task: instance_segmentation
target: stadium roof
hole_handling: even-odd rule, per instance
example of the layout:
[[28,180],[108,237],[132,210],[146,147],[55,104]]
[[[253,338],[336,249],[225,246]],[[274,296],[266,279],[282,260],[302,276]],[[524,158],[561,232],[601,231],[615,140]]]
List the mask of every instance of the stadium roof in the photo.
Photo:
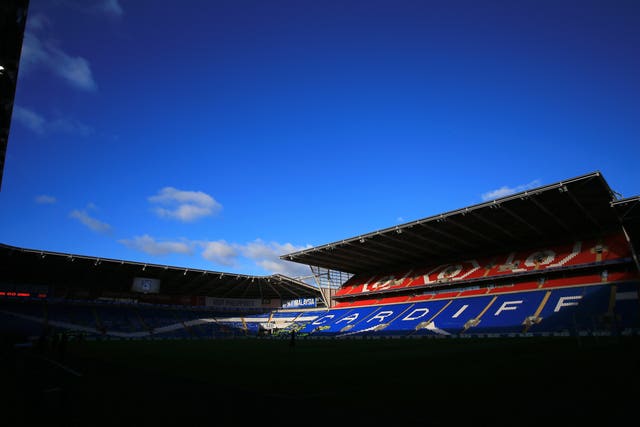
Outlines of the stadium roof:
[[57,286],[82,289],[98,294],[103,291],[129,293],[135,277],[161,279],[160,292],[167,295],[188,295],[227,298],[279,299],[288,300],[302,298],[320,298],[319,289],[301,281],[282,275],[276,274],[269,276],[252,276],[239,274],[144,263],[27,249],[0,244],[0,263],[2,270],[0,281],[6,283]]
[[[594,172],[573,178],[483,203],[417,220],[366,234],[281,256],[282,259],[313,266],[352,273],[371,273],[463,259],[476,256],[510,252],[514,250],[554,243],[561,240],[593,237],[621,229],[620,214],[638,204],[638,198],[618,200],[600,172]],[[636,225],[632,232],[638,237],[638,218],[640,207],[635,207],[632,213],[625,214],[630,218],[634,215]]]
[[0,3],[0,126],[0,187],[1,187],[12,114],[20,59],[27,15],[29,0],[5,0]]

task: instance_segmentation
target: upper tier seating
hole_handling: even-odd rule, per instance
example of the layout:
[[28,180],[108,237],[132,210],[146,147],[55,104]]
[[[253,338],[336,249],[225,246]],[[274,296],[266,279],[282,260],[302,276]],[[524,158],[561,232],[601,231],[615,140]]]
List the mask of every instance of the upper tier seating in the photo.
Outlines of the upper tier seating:
[[423,267],[393,273],[370,276],[355,275],[337,291],[336,296],[354,296],[376,291],[404,289],[418,287],[424,288],[445,283],[466,282],[488,278],[496,278],[512,275],[518,276],[543,270],[552,271],[564,270],[583,266],[621,263],[630,259],[631,255],[629,247],[623,235],[613,235],[602,238],[575,242],[550,248],[534,249],[528,251],[514,252],[498,256],[466,260],[458,262]]

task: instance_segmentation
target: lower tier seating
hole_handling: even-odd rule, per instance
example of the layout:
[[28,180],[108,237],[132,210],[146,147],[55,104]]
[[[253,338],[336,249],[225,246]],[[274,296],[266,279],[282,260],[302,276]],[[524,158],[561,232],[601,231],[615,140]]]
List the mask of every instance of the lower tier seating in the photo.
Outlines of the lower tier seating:
[[16,333],[36,338],[46,331],[60,331],[92,337],[108,337],[132,339],[162,338],[203,339],[260,335],[285,336],[293,329],[302,337],[401,336],[447,336],[509,334],[596,333],[602,332],[618,334],[627,331],[640,331],[640,320],[638,295],[640,284],[636,279],[626,281],[591,284],[572,284],[567,286],[512,288],[510,292],[497,293],[451,292],[428,299],[402,299],[386,300],[405,302],[374,303],[338,308],[288,312],[284,310],[232,315],[212,312],[205,309],[106,304],[57,301],[0,299],[0,333]]

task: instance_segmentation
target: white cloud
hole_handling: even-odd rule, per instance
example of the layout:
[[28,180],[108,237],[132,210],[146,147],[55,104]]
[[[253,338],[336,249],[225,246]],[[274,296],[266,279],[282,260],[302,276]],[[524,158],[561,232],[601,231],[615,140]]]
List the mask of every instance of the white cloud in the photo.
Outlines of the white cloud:
[[66,80],[72,85],[83,90],[92,91],[96,90],[97,86],[93,78],[89,63],[85,58],[79,56],[75,57],[69,55],[60,49],[53,47],[48,47],[50,60],[53,61],[49,66],[58,76]]
[[40,134],[44,134],[46,126],[46,120],[40,115],[30,110],[17,105],[13,108],[12,119],[21,124],[36,133]]
[[82,90],[91,91],[95,91],[97,86],[92,74],[89,62],[84,58],[80,56],[72,56],[50,42],[44,42],[36,35],[31,31],[26,31],[24,37],[22,49],[21,63],[21,67],[27,72],[35,68],[42,67],[61,78],[74,87]]
[[108,224],[92,217],[84,210],[74,210],[70,213],[70,217],[78,220],[84,225],[94,231],[103,234],[107,234],[111,232],[111,226]]
[[60,118],[48,119],[34,111],[24,107],[16,105],[13,111],[13,118],[17,122],[34,132],[41,135],[51,133],[60,133],[73,134],[83,136],[90,136],[94,130],[90,127],[72,118]]
[[183,254],[192,255],[194,243],[186,241],[157,241],[152,237],[146,234],[142,236],[137,236],[132,239],[123,239],[118,242],[130,248],[146,253],[150,255],[159,256],[171,254]]
[[70,118],[56,118],[49,122],[47,128],[54,132],[58,132],[70,134],[74,134],[84,136],[88,136],[94,133],[91,127],[84,124],[74,119]]
[[540,180],[537,179],[529,183],[520,185],[513,187],[503,186],[499,188],[482,194],[481,197],[483,201],[493,200],[513,194],[528,190],[540,186]]
[[35,14],[28,17],[28,29],[33,30],[41,30],[50,25],[50,21],[48,17],[40,13],[41,14]]
[[237,257],[238,253],[234,245],[229,244],[223,240],[218,241],[213,241],[204,243],[204,249],[202,253],[202,257],[207,260],[216,263],[229,266],[234,265]]
[[124,12],[118,0],[102,0],[99,5],[100,9],[108,14],[115,16],[122,16]]
[[39,195],[35,197],[35,202],[39,204],[54,204],[58,201],[55,197],[47,195]]
[[[181,254],[192,255],[194,248],[198,247],[202,249],[200,253],[202,258],[214,264],[229,267],[235,267],[248,261],[260,267],[269,274],[281,274],[291,277],[309,276],[310,272],[309,266],[279,259],[281,255],[312,247],[310,245],[304,246],[297,246],[290,243],[281,244],[276,242],[265,243],[260,238],[246,244],[230,243],[224,240],[212,241],[200,241],[183,239],[179,241],[165,241],[161,242],[146,234],[130,239],[123,239],[118,242],[130,248],[155,256],[174,254]],[[213,266],[214,271],[219,269]]]
[[310,268],[306,265],[295,263],[278,259],[276,260],[263,260],[256,262],[259,266],[273,274],[276,273],[295,278],[309,276],[311,272]]
[[281,255],[305,249],[309,247],[296,246],[290,243],[281,244],[276,242],[265,243],[262,239],[257,239],[243,246],[243,254],[249,258],[254,259],[269,257],[273,258],[274,257],[278,258]]
[[24,35],[20,62],[20,71],[25,72],[29,71],[33,68],[40,64],[46,65],[48,55],[38,37],[31,31],[27,30]]
[[120,3],[120,0],[84,0],[80,1],[76,0],[56,0],[55,3],[58,6],[62,6],[67,10],[71,9],[85,14],[96,15],[100,15],[118,18],[124,15],[124,11]]
[[202,217],[211,215],[217,213],[222,209],[222,205],[209,195],[200,191],[185,191],[170,187],[165,187],[159,191],[157,195],[148,198],[149,202],[162,206],[155,207],[154,211],[161,217],[176,219],[180,221],[188,222],[196,220]]
[[239,247],[240,250],[245,257],[252,260],[261,267],[271,273],[277,273],[293,277],[309,275],[310,271],[308,266],[280,259],[280,256],[312,247],[310,245],[304,246],[296,246],[290,243],[281,244],[276,242],[267,243],[259,239],[254,240],[254,241]]

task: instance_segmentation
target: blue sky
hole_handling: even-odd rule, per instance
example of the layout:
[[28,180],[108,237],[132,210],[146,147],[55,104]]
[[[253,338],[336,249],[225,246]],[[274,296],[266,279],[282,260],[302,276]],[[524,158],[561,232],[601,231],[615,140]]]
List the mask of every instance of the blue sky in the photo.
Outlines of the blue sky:
[[298,276],[310,273],[306,266],[279,260],[280,255],[362,234],[599,170],[614,190],[626,198],[640,193],[640,1],[432,1],[232,0],[226,1],[130,0],[31,0],[0,198],[0,242],[20,247],[193,268],[261,275],[276,273]]

